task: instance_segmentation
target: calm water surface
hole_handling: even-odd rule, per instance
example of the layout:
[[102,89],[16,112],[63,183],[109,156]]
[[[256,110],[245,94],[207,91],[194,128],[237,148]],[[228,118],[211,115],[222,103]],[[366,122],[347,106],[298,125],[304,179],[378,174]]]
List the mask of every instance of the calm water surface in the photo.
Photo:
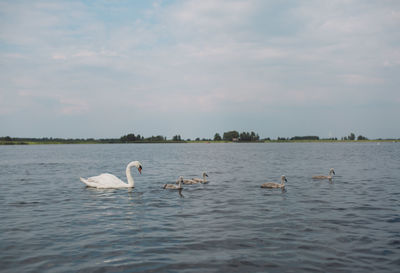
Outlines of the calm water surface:
[[[153,144],[0,146],[0,272],[295,272],[396,272],[400,271],[400,143],[297,143],[293,144]],[[101,190],[86,188],[79,178],[97,175],[103,172],[112,173],[125,180],[125,165],[132,160],[140,160],[143,165],[142,176],[133,168],[136,187],[132,190]],[[177,191],[162,190],[163,184],[174,182],[179,175],[199,177],[204,170],[209,174],[210,184],[185,186],[181,196]],[[278,182],[283,173],[288,179],[286,191],[261,189],[260,184],[270,181]],[[336,176],[333,181],[312,181],[311,176],[315,174],[327,174],[331,167],[335,168]]]

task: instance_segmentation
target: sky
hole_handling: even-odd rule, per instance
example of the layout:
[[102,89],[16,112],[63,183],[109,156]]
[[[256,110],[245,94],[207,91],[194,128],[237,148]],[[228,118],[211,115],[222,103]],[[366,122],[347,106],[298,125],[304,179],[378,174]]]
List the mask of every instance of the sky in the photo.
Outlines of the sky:
[[351,132],[371,138],[400,138],[400,1],[339,0],[275,1],[260,0],[238,1],[223,0],[151,1],[104,0],[100,1],[0,1],[0,136],[28,137],[99,138],[116,138],[129,133],[140,134],[145,136],[162,135],[171,138],[178,133],[183,138],[213,138],[215,133],[221,134],[231,130],[255,132],[262,138],[269,138],[315,135],[325,138],[348,136]]

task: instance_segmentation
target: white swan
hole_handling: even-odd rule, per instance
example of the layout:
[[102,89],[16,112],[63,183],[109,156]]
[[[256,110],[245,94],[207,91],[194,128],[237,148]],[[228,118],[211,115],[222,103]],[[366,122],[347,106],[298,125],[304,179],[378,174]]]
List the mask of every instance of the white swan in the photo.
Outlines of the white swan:
[[285,180],[287,183],[287,180],[284,174],[283,176],[282,174],[281,179],[281,183],[279,184],[280,183],[275,183],[271,182],[265,183],[261,185],[261,188],[283,188],[281,189],[285,188],[285,182],[284,184]]
[[101,189],[106,188],[133,188],[134,186],[134,180],[132,176],[130,171],[131,167],[136,167],[141,175],[142,165],[139,161],[132,161],[127,165],[126,170],[126,175],[128,183],[126,183],[114,175],[108,173],[104,173],[97,176],[90,177],[86,179],[85,179],[81,177],[80,180],[88,186],[90,187],[101,188]]
[[333,168],[331,168],[329,172],[329,175],[327,176],[322,175],[312,176],[312,179],[327,179],[332,180],[333,175],[335,175],[335,172]]
[[166,184],[162,187],[165,189],[169,189],[180,190],[182,189],[182,184],[184,180],[182,176],[180,176],[178,180],[179,182],[179,184],[178,185],[170,184]]
[[208,181],[207,182],[206,177],[208,177],[207,173],[203,172],[203,179],[199,178],[192,178],[191,180],[205,184],[209,182]]

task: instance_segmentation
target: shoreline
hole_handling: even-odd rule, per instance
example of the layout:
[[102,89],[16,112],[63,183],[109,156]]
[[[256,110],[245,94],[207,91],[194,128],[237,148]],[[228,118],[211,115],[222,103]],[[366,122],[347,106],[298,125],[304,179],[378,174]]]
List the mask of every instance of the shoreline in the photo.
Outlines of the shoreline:
[[318,140],[277,140],[255,141],[250,142],[242,141],[192,141],[146,141],[124,142],[113,142],[91,141],[53,141],[0,141],[0,146],[26,145],[49,145],[72,144],[180,144],[201,143],[206,144],[217,143],[245,143],[249,144],[264,143],[364,143],[373,142],[377,143],[382,142],[391,142],[395,143],[400,142],[400,139],[383,139],[361,140],[337,140],[322,139]]

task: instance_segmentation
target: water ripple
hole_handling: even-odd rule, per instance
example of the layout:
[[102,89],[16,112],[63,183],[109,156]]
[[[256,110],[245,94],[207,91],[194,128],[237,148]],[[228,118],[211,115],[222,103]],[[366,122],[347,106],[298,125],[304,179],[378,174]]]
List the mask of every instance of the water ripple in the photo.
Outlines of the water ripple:
[[[98,145],[57,145],[10,147],[0,147],[0,211],[2,218],[0,229],[0,268],[5,272],[254,272],[396,272],[400,264],[400,233],[398,228],[400,211],[398,204],[400,168],[400,146],[394,143],[377,145],[356,143],[332,144],[301,143],[297,144],[264,144]],[[135,174],[135,190],[99,190],[85,187],[78,179],[108,171],[124,179],[125,163],[139,158],[145,167],[142,175]],[[211,183],[186,186],[182,192],[163,190],[161,185],[174,182],[179,175],[200,176],[203,171],[207,171]],[[283,173],[288,177],[286,191],[261,189],[260,185],[268,180],[278,180]],[[313,174],[325,172],[333,166],[337,174],[332,182],[311,180]]]

